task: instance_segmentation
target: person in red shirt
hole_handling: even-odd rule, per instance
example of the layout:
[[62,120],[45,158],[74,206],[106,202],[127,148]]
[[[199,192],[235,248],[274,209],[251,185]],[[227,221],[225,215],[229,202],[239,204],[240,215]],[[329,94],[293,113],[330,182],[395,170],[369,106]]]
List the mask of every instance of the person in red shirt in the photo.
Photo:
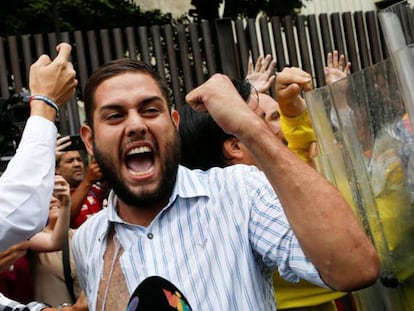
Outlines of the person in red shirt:
[[[71,197],[71,214],[70,227],[76,229],[91,216],[98,212],[102,209],[104,201],[106,197],[108,187],[106,182],[101,182],[102,174],[98,165],[94,159],[90,160],[86,168],[86,169],[79,150],[62,152],[58,150],[56,161],[56,174],[62,175],[70,185]],[[59,139],[57,145],[59,150],[59,146],[65,146],[67,136]]]

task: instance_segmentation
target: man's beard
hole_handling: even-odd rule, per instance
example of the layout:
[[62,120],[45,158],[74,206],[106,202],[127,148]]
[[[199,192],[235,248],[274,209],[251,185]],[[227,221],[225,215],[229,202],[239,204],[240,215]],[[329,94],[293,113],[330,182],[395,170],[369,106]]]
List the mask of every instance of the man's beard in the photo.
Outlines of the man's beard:
[[111,162],[110,157],[106,154],[101,152],[96,146],[95,141],[93,143],[94,156],[103,174],[103,179],[107,181],[117,195],[124,203],[132,206],[147,207],[151,208],[153,205],[166,200],[171,194],[175,185],[181,154],[181,145],[178,133],[175,132],[174,139],[166,144],[166,149],[165,158],[162,164],[162,171],[164,172],[162,179],[157,188],[153,191],[144,191],[139,194],[132,192],[123,181],[119,173]]

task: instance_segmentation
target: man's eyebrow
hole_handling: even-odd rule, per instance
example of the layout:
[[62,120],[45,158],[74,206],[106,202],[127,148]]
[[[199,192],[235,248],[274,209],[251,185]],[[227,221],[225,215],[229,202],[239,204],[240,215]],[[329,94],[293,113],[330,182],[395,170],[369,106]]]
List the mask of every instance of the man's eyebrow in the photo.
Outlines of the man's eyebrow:
[[[168,105],[167,101],[163,98],[165,97],[157,96],[151,96],[149,97],[148,97],[139,102],[139,106],[145,105],[149,104],[153,102],[164,102]],[[100,111],[105,110],[110,110],[115,109],[113,110],[121,109],[125,107],[125,105],[120,103],[114,102],[110,103],[107,103],[100,107]]]
[[109,104],[105,104],[99,108],[99,111],[110,110],[119,109],[123,107],[123,105],[118,103],[107,103]]
[[168,106],[167,102],[164,97],[158,96],[152,96],[147,98],[142,101],[141,101],[140,105],[144,105],[154,102],[162,102],[167,104]]

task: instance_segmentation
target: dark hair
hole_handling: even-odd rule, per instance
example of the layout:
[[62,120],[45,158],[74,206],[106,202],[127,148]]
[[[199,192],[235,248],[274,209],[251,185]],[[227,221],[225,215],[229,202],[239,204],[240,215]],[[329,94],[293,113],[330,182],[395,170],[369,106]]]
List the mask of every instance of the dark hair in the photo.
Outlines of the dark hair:
[[171,102],[169,96],[169,90],[166,83],[156,71],[148,64],[144,62],[128,58],[123,58],[111,61],[98,68],[89,78],[86,84],[84,94],[85,113],[86,123],[92,126],[93,122],[94,98],[95,92],[98,86],[104,81],[115,76],[128,72],[136,72],[146,74],[153,78],[159,87],[169,106],[171,109]]
[[179,133],[181,141],[182,150],[181,155],[181,164],[189,168],[206,170],[212,167],[223,167],[228,166],[223,154],[223,145],[224,141],[233,136],[224,132],[216,123],[208,113],[202,112],[197,112],[187,105],[183,105],[180,111],[180,116]]
[[[229,138],[234,137],[222,130],[208,113],[194,111],[190,106],[184,105],[180,111],[180,120],[179,131],[182,148],[181,164],[190,168],[206,170],[213,167],[224,167],[229,165],[223,153],[223,143]],[[246,80],[232,80],[233,84],[236,88],[243,99],[247,101],[251,94],[251,84]]]
[[251,84],[248,80],[245,80],[233,79],[232,82],[235,87],[239,93],[242,98],[247,102],[251,94],[253,86]]

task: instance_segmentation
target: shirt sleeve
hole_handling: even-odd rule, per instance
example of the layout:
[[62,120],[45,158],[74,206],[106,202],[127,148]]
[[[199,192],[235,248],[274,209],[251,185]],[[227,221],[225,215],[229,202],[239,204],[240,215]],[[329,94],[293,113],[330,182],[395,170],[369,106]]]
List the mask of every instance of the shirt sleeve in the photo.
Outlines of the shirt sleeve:
[[309,114],[306,109],[304,112],[297,116],[292,118],[284,116],[281,112],[281,127],[283,134],[285,138],[288,143],[288,148],[306,162],[308,162],[308,153],[309,147],[312,142],[316,140]]
[[264,265],[273,270],[278,269],[280,276],[285,279],[291,282],[297,282],[301,279],[303,279],[323,287],[328,287],[322,280],[316,268],[305,255],[291,227],[280,202],[272,187],[263,173],[259,172],[257,173],[250,173],[246,181],[247,193],[251,193],[250,197],[251,207],[249,224],[250,240],[254,250],[260,258]]
[[42,230],[46,223],[48,215],[48,208],[54,185],[56,139],[57,131],[56,126],[50,121],[39,116],[33,116],[28,119],[18,148],[15,155],[10,161],[6,169],[0,178],[0,252],[15,244],[29,238],[36,233]]

